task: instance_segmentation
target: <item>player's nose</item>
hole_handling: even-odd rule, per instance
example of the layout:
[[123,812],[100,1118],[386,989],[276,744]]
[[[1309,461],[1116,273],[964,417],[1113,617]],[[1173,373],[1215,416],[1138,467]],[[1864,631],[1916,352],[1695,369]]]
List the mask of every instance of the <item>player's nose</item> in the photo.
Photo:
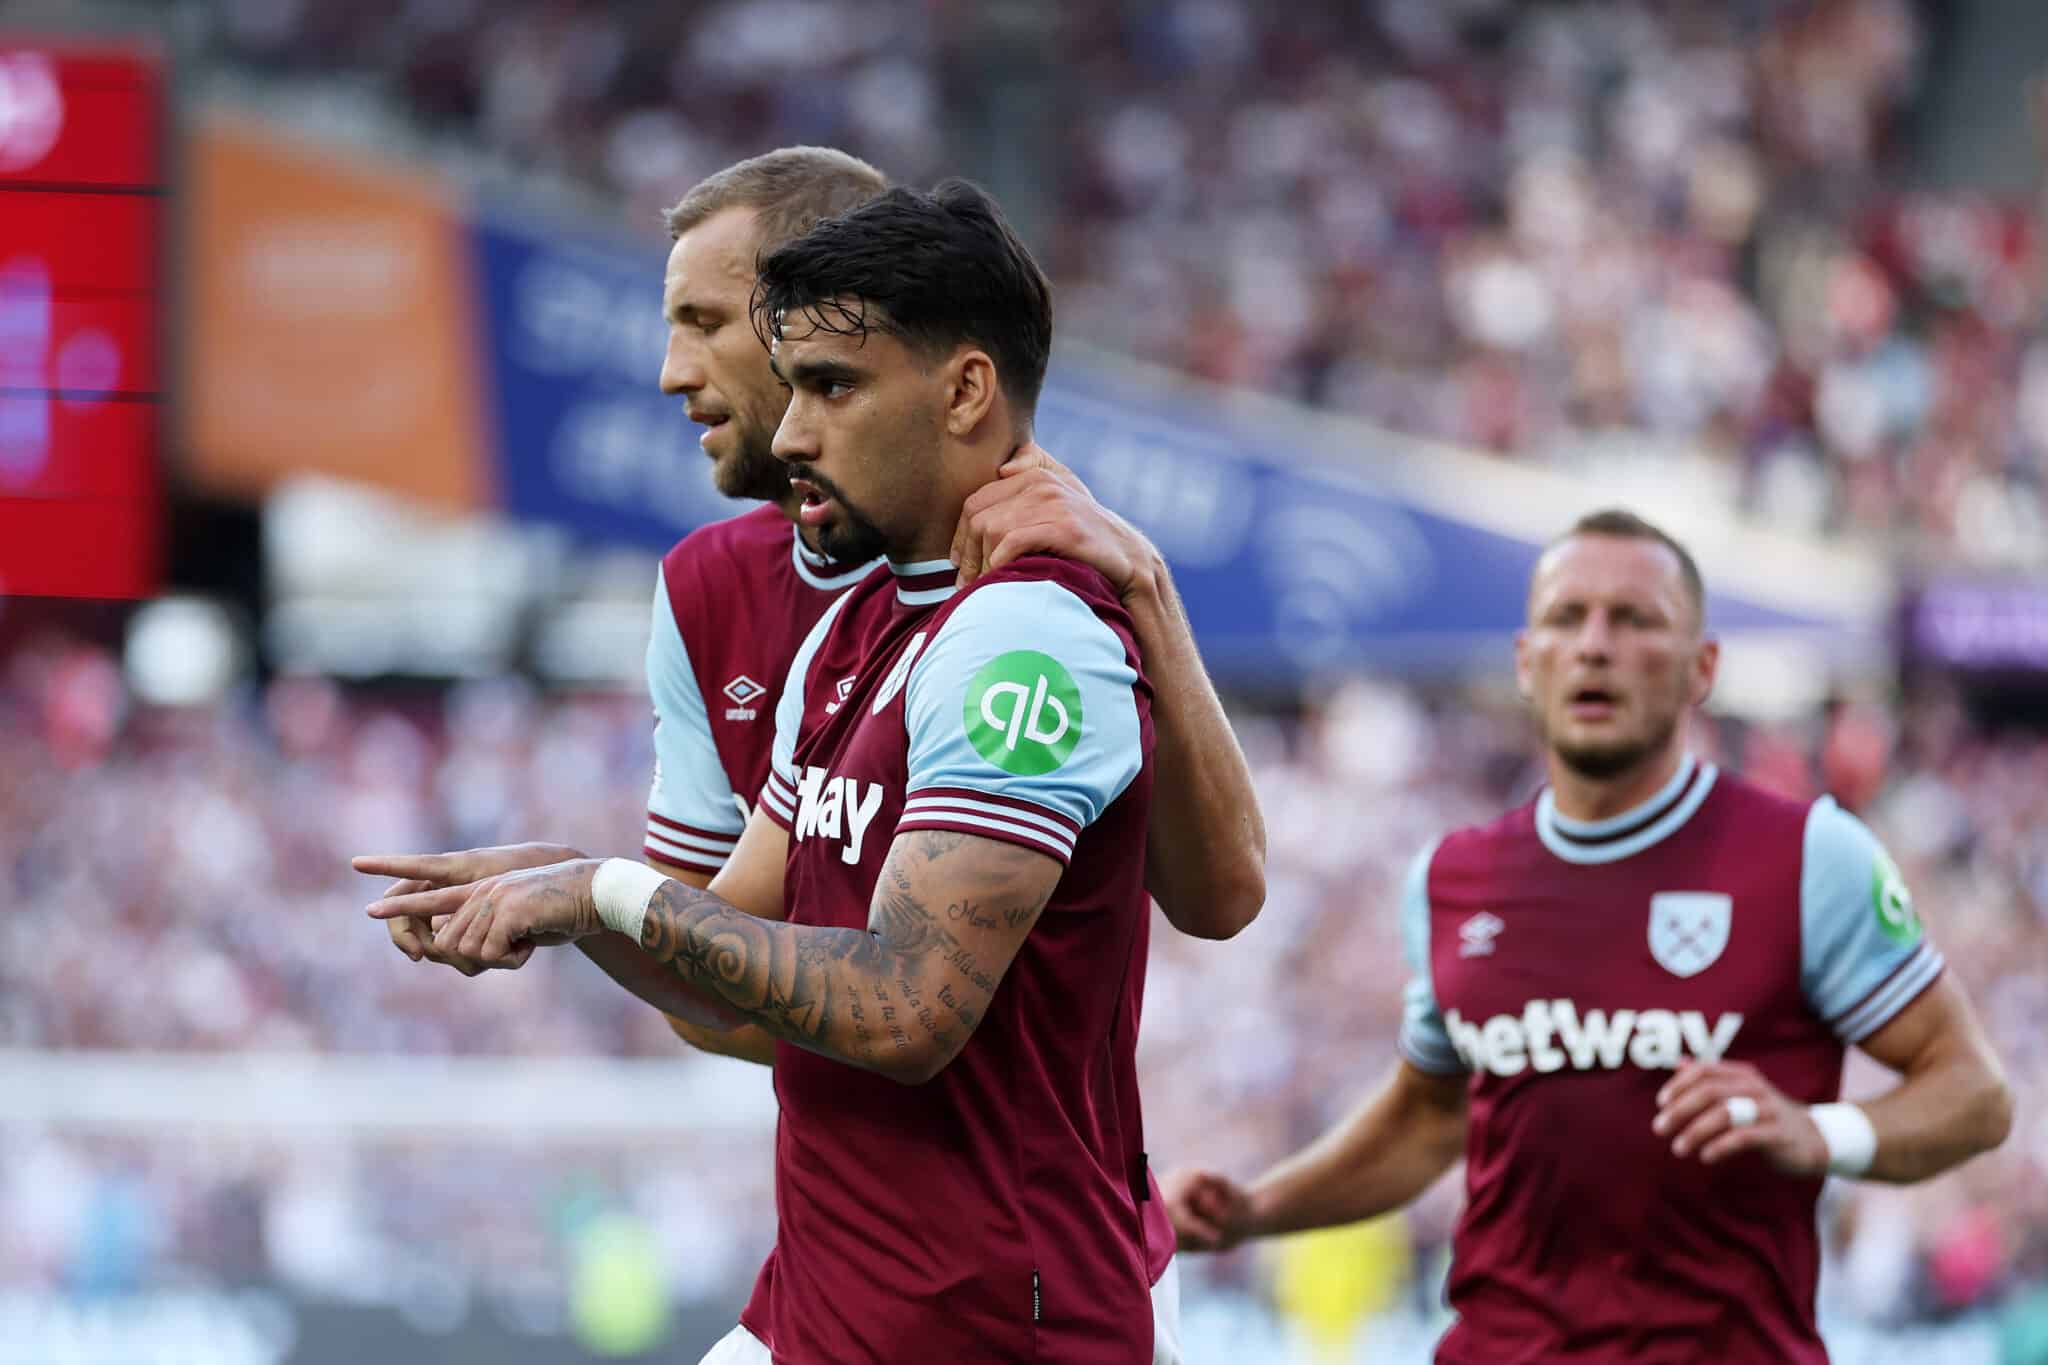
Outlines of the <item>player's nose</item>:
[[667,346],[659,378],[660,389],[665,394],[672,396],[696,394],[705,387],[707,380],[702,361],[701,350],[681,334],[682,329],[676,329]]
[[1596,611],[1588,613],[1581,623],[1574,641],[1575,652],[1581,659],[1604,659],[1610,656],[1613,643],[1612,629],[1604,614]]
[[820,452],[815,425],[808,419],[807,404],[799,397],[793,397],[784,412],[771,444],[771,454],[786,462],[803,462],[815,460]]

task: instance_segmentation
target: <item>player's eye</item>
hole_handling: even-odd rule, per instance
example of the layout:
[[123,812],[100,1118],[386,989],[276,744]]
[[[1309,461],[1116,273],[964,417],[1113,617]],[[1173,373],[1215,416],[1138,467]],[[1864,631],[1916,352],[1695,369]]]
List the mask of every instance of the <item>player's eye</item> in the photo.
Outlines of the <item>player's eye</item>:
[[852,384],[839,380],[827,380],[820,383],[819,390],[821,395],[829,399],[841,397],[852,391]]

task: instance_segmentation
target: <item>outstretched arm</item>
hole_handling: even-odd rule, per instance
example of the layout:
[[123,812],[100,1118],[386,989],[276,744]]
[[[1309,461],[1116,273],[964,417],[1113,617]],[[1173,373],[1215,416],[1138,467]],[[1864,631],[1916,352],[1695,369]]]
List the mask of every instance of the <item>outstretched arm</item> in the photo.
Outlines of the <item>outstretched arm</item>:
[[[897,836],[877,884],[867,926],[858,930],[787,924],[752,916],[713,893],[664,879],[653,890],[640,926],[639,945],[690,985],[704,989],[729,1008],[736,1022],[757,1025],[775,1038],[912,1085],[931,1079],[965,1046],[1060,877],[1061,865],[1050,856],[1004,842],[943,831],[920,830]],[[522,959],[535,944],[584,937],[603,928],[590,888],[597,864],[585,860],[505,875],[477,885],[391,898],[370,907],[374,917],[451,913],[461,950],[489,963]]]
[[1182,1249],[1224,1251],[1241,1240],[1355,1222],[1407,1204],[1434,1183],[1462,1155],[1466,1128],[1466,1077],[1462,1074],[1437,1076],[1403,1060],[1386,1082],[1335,1128],[1244,1187],[1211,1170],[1175,1170],[1161,1183]]
[[[525,961],[524,951],[486,962],[475,956],[476,941],[465,952],[464,927],[453,915],[476,885],[498,876],[584,858],[582,852],[563,845],[532,843],[436,854],[360,855],[352,860],[356,871],[405,879],[385,893],[387,899],[438,887],[443,892],[431,914],[445,917],[435,930],[428,917],[388,919],[394,943],[417,961],[424,956],[473,976],[491,967],[516,967]],[[665,1014],[679,1036],[706,1050],[771,1063],[774,1040],[744,1027],[722,1001],[689,985],[668,965],[654,960],[632,940],[607,929],[577,939],[578,947],[620,986]],[[782,887],[788,834],[768,818],[752,818],[729,859],[715,876],[662,864],[664,875],[708,879],[723,899],[749,914],[777,920],[783,916]]]
[[[683,1041],[703,1051],[772,1066],[776,1039],[754,1024],[718,1029],[671,1007],[677,991],[693,991],[668,964],[660,962],[623,935],[610,930],[578,939],[577,947],[619,985],[662,1010],[671,1030]],[[751,817],[737,847],[718,874],[712,874],[651,858],[649,864],[673,880],[694,890],[710,889],[729,903],[763,918],[782,919],[781,882],[787,851],[787,833],[770,819]]]
[[964,506],[951,554],[964,584],[1027,553],[1053,553],[1093,566],[1117,589],[1131,618],[1153,691],[1154,783],[1148,830],[1147,887],[1174,927],[1197,938],[1228,939],[1255,919],[1265,897],[1265,830],[1249,769],[1203,663],[1164,559],[1142,534],[1096,501],[1078,477],[1033,443],[1006,462],[999,478],[974,493]]

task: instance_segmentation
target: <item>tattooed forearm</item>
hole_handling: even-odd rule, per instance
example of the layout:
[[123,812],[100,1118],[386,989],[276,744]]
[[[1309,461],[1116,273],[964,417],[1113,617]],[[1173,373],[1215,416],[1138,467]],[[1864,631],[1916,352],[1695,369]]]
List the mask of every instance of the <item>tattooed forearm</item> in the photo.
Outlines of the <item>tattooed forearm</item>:
[[926,1079],[962,1048],[986,1014],[1003,974],[1057,880],[1057,868],[1041,856],[973,836],[920,830],[899,838],[881,874],[865,929],[789,924],[746,916],[713,894],[670,881],[651,900],[640,945],[692,983],[730,1005],[741,1018],[786,1041],[830,1057],[904,1079]]

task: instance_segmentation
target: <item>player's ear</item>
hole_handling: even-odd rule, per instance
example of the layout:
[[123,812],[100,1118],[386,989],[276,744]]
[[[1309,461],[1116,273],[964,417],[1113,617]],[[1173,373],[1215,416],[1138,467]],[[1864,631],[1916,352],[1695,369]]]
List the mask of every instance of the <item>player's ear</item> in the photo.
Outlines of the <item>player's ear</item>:
[[1695,657],[1690,702],[1695,707],[1704,705],[1711,693],[1717,676],[1720,645],[1718,640],[1710,636],[1702,639]]
[[967,347],[958,352],[948,368],[950,382],[946,420],[947,432],[955,438],[964,438],[976,428],[996,406],[999,396],[995,364],[987,352],[975,347]]
[[1517,630],[1514,640],[1514,660],[1515,674],[1518,693],[1524,701],[1533,701],[1533,685],[1530,673],[1527,630]]

